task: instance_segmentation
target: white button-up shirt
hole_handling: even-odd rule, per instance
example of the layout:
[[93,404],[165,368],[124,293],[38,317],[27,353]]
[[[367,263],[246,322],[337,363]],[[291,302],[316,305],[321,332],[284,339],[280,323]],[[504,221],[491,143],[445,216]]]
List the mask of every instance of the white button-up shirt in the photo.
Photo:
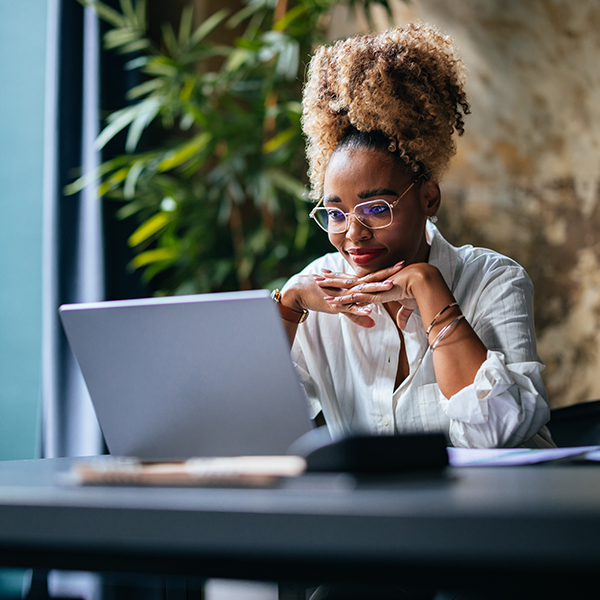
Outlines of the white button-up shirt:
[[[438,268],[465,316],[488,350],[487,358],[480,368],[473,383],[450,398],[445,398],[439,389],[424,325],[418,310],[412,313],[403,334],[410,371],[407,378],[395,389],[401,342],[395,322],[381,305],[373,305],[374,328],[362,328],[342,315],[312,312],[306,322],[299,326],[292,350],[292,357],[307,395],[313,417],[322,411],[333,438],[338,438],[351,433],[392,434],[396,432],[443,431],[455,447],[511,447],[520,446],[545,447],[553,445],[545,424],[549,419],[548,401],[540,372],[545,368],[537,356],[533,319],[533,286],[524,269],[512,260],[490,250],[467,246],[456,248],[450,245],[432,224],[428,223],[428,240],[431,244],[429,262]],[[332,253],[315,260],[301,274],[320,274],[323,268],[338,272],[351,272],[351,267],[339,253]]]

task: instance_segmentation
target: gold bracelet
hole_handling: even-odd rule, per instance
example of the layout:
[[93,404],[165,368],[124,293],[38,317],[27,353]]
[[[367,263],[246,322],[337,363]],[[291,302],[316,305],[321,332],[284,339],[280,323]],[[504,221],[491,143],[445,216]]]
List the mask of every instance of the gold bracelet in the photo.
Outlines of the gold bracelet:
[[426,330],[426,335],[428,336],[432,329],[438,318],[449,309],[455,306],[458,306],[458,302],[453,302],[446,306],[435,316]]
[[430,347],[433,352],[442,339],[453,326],[466,316],[462,315],[462,314],[456,318],[448,325],[444,327],[436,337]]
[[309,312],[308,310],[304,309],[300,312],[283,305],[281,302],[281,290],[276,289],[272,292],[271,296],[275,301],[278,305],[280,311],[280,315],[284,320],[295,323],[299,324],[304,322],[308,318]]

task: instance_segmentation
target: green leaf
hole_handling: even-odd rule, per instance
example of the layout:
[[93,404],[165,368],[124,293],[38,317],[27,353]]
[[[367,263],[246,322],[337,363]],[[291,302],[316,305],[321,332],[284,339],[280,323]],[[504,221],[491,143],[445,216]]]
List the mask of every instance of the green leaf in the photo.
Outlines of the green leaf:
[[131,265],[135,268],[139,268],[154,263],[164,261],[172,261],[177,258],[178,254],[177,250],[173,248],[158,248],[145,251],[139,254],[131,261]]
[[160,163],[158,167],[158,171],[161,172],[167,171],[180,165],[200,152],[209,144],[212,139],[212,135],[208,132],[203,132],[191,140],[187,143],[180,146],[174,150],[166,154],[164,159]]
[[121,14],[105,4],[96,0],[79,0],[84,6],[92,8],[100,18],[117,27],[123,27],[125,24],[125,19]]
[[135,188],[140,175],[143,171],[148,161],[142,160],[136,160],[132,165],[127,175],[123,188],[124,197],[129,200],[134,198],[135,192]]
[[132,41],[132,42],[128,43],[119,49],[119,53],[124,54],[133,53],[138,51],[145,50],[151,46],[151,42],[143,37],[142,39]]
[[268,154],[276,150],[295,137],[298,133],[297,128],[291,127],[276,135],[275,137],[268,141],[264,143],[262,148],[264,154]]
[[119,156],[102,164],[98,167],[90,172],[83,175],[70,184],[66,185],[63,192],[67,195],[71,195],[80,191],[91,184],[97,184],[100,177],[122,166],[130,161],[130,157],[126,156]]
[[190,38],[190,46],[192,47],[197,45],[203,40],[228,16],[230,11],[227,9],[221,9],[203,21],[203,22],[193,33]]
[[117,186],[124,181],[128,173],[129,169],[127,168],[122,168],[109,177],[106,181],[101,184],[98,189],[98,196],[104,196],[111,190]]
[[308,9],[307,5],[300,3],[290,10],[286,12],[284,16],[278,21],[273,25],[273,29],[277,31],[283,31],[288,27],[290,23],[300,16],[306,13]]
[[170,57],[156,57],[150,60],[144,69],[144,72],[153,75],[158,75],[173,78],[179,73],[177,67]]
[[134,247],[149,239],[166,226],[170,221],[172,217],[172,213],[163,211],[156,214],[151,217],[139,226],[128,239],[128,244],[132,247]]
[[242,48],[238,48],[232,52],[227,61],[225,65],[225,71],[232,72],[238,70],[251,55],[247,50]]
[[120,0],[121,9],[126,18],[130,21],[135,22],[136,16],[131,0]]
[[150,93],[161,87],[164,83],[162,79],[158,78],[154,78],[156,79],[151,79],[130,89],[126,94],[126,98],[131,100]]
[[113,137],[132,122],[135,120],[139,111],[139,106],[132,106],[112,113],[109,118],[109,123],[100,134],[94,143],[94,148],[98,150],[102,149]]
[[181,17],[180,21],[178,41],[181,46],[188,45],[192,34],[193,21],[194,13],[194,5],[190,4],[182,9]]
[[147,13],[146,8],[146,0],[137,0],[135,9],[136,17],[136,22],[138,25],[139,29],[145,32],[147,28],[146,17]]
[[269,178],[273,184],[273,185],[295,197],[301,199],[306,197],[307,189],[299,180],[282,170],[272,168],[265,171],[265,173]]

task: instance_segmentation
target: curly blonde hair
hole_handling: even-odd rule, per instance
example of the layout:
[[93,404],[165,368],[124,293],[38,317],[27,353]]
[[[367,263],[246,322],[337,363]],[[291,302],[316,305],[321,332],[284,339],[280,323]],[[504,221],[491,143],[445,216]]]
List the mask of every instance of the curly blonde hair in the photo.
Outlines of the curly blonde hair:
[[377,34],[354,37],[318,48],[310,62],[307,82],[304,89],[302,125],[307,139],[307,154],[313,199],[322,195],[325,169],[335,148],[350,132],[378,132],[388,141],[387,150],[401,161],[416,175],[438,180],[456,151],[453,135],[455,131],[462,135],[464,128],[463,116],[470,112],[464,89],[465,76],[462,62],[455,54],[452,39],[423,24],[410,24],[403,28],[396,28]]

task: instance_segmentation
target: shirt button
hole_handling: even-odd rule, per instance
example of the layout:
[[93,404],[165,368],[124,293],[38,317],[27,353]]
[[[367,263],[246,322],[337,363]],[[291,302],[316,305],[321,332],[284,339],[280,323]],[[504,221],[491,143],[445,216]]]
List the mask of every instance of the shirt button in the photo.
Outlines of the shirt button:
[[386,417],[384,417],[382,421],[383,425],[387,427],[389,424],[389,419]]

